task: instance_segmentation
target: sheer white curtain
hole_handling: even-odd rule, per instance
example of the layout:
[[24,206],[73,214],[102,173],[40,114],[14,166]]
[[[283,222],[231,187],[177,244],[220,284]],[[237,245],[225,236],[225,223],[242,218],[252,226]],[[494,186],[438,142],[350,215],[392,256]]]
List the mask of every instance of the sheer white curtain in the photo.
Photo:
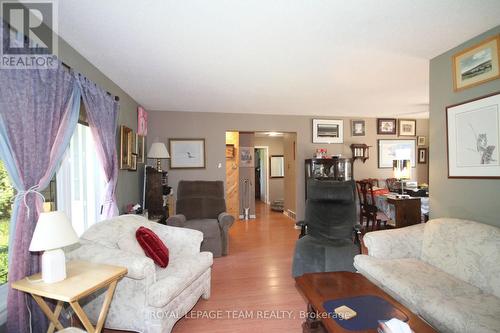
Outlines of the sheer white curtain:
[[78,124],[57,174],[57,209],[65,212],[70,218],[74,228],[79,236],[87,229],[94,224],[98,222],[104,195],[106,184],[103,168],[99,162],[93,138],[89,127],[84,125]]

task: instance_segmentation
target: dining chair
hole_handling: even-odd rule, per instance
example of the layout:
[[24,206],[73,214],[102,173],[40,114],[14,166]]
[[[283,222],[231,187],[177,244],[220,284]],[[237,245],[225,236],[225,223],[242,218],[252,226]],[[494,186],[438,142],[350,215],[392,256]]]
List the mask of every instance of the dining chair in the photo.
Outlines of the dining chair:
[[363,180],[366,181],[372,184],[372,186],[380,187],[379,186],[379,179],[375,178],[368,178]]
[[386,184],[387,189],[391,192],[398,192],[400,191],[400,187],[399,182],[396,178],[387,178],[385,182]]
[[376,205],[375,197],[373,189],[373,182],[369,179],[363,179],[365,180],[356,181],[356,188],[359,200],[359,206],[360,210],[359,215],[359,223],[363,226],[366,219],[366,230],[370,230],[370,223],[371,225],[371,231],[387,227],[387,222],[388,218],[384,213],[380,211]]

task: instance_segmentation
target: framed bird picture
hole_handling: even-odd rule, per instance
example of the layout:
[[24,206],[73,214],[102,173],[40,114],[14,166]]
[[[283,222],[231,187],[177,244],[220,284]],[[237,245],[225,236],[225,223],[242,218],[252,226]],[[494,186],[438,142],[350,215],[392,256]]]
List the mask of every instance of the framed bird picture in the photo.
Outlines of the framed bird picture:
[[205,159],[206,161],[205,148],[205,139],[169,139],[170,161],[170,169],[204,169],[206,166]]

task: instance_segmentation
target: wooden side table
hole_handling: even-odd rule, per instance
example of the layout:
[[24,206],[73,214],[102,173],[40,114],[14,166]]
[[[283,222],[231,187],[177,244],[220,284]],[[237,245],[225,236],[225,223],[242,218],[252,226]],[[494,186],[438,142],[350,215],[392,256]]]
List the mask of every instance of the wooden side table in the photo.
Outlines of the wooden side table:
[[[84,326],[88,333],[100,333],[104,325],[105,320],[118,280],[127,274],[127,269],[123,267],[93,263],[76,260],[67,263],[67,278],[60,282],[48,284],[41,281],[41,274],[39,273],[12,283],[12,288],[31,294],[34,299],[51,323],[47,331],[48,333],[52,333],[55,329],[62,330],[63,326],[58,319],[62,310],[63,303],[68,302]],[[80,305],[79,300],[105,287],[108,287],[96,327],[93,326]],[[42,298],[48,298],[57,300],[56,308],[53,312]]]
[[394,205],[395,209],[395,227],[399,228],[421,223],[421,200],[419,197],[401,198],[394,198],[387,196],[387,202]]

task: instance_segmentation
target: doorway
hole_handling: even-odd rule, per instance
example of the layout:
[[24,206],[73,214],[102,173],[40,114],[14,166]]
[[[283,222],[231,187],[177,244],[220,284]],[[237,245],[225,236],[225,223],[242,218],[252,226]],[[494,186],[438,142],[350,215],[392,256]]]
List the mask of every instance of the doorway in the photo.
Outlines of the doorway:
[[268,185],[269,175],[268,163],[269,157],[269,146],[255,146],[255,197],[256,201],[260,201],[266,204],[269,204],[269,183]]
[[255,219],[262,209],[256,209],[256,203],[260,207],[265,206],[270,210],[281,212],[294,219],[295,218],[296,192],[296,133],[280,132],[267,132],[227,131],[226,136],[226,199],[227,211],[238,219]]

